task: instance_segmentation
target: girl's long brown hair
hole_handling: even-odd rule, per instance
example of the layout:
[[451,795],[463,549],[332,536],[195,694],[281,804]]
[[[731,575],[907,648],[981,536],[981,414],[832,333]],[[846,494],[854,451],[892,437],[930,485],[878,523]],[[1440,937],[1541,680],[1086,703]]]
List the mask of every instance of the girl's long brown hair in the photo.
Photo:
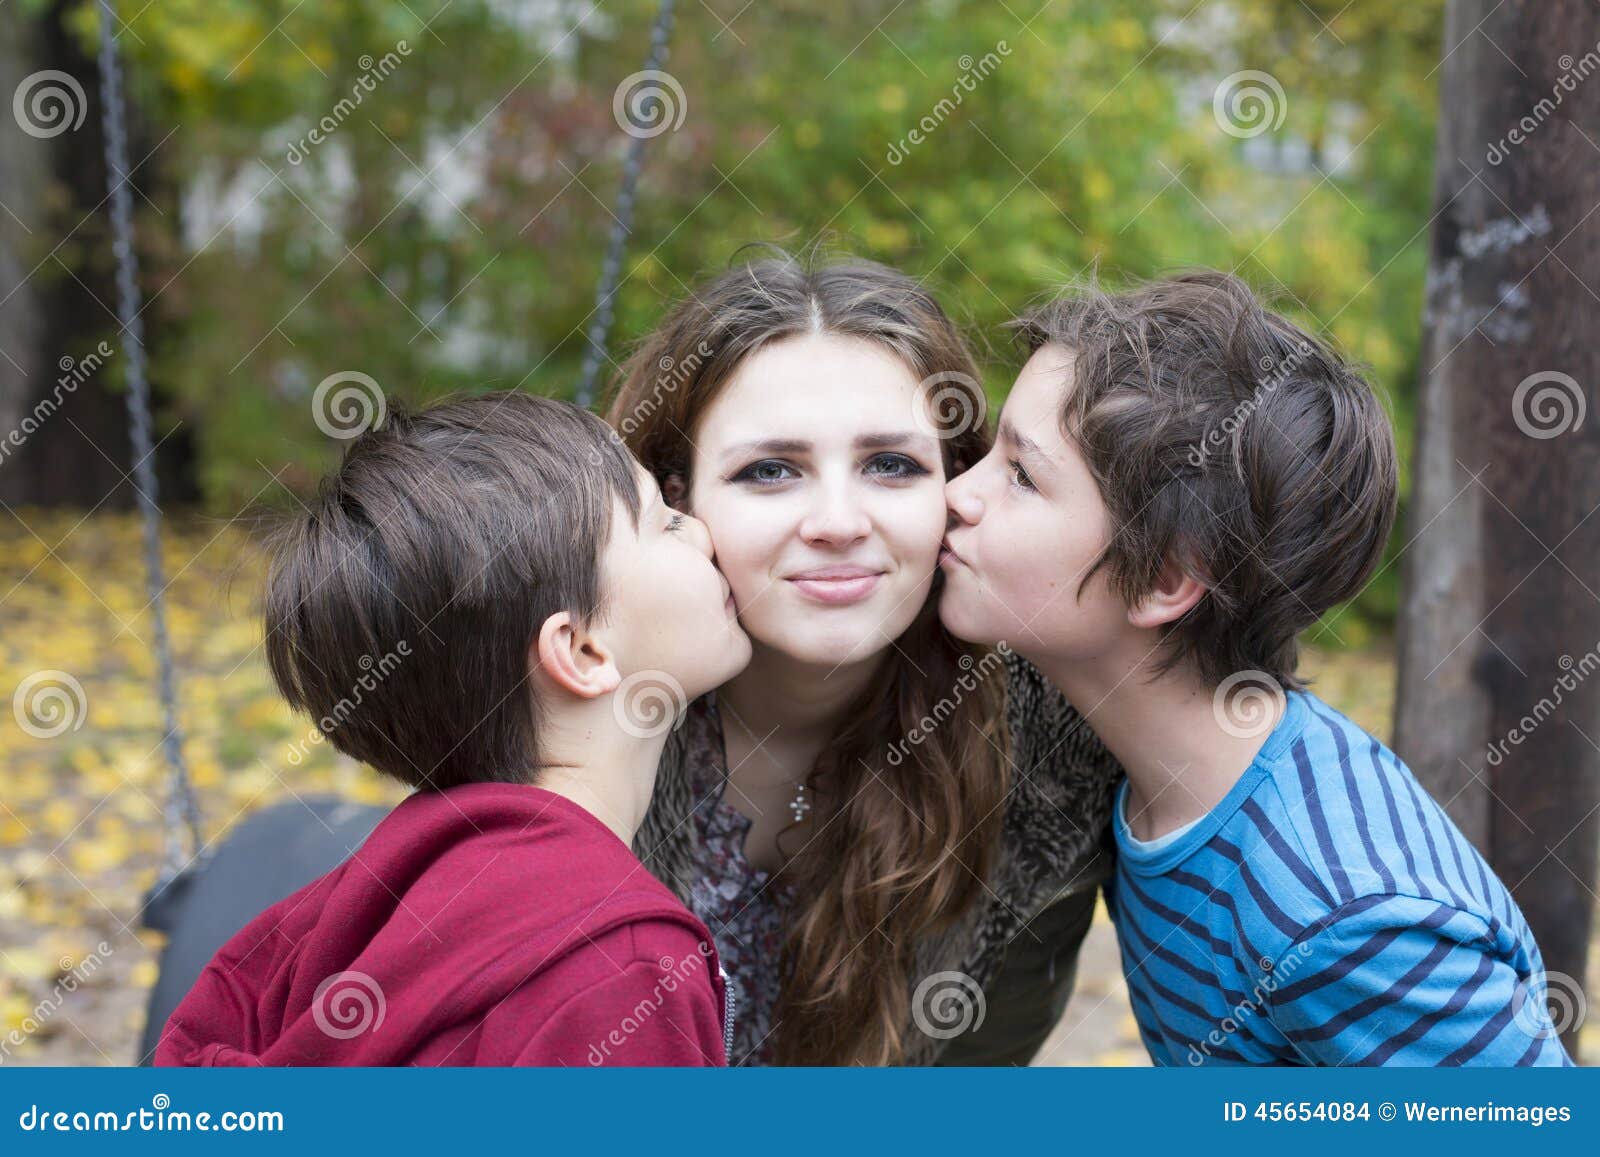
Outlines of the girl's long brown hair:
[[[938,622],[937,600],[944,576],[936,573],[930,597],[910,628],[884,655],[882,668],[806,778],[814,798],[837,801],[781,869],[796,886],[796,908],[787,915],[773,1036],[774,1057],[783,1064],[895,1064],[905,1056],[916,945],[921,937],[952,925],[981,897],[998,845],[1009,782],[1001,678],[989,676],[984,651],[955,640]],[[928,391],[948,477],[979,460],[989,447],[975,363],[958,329],[923,287],[895,270],[862,259],[811,264],[782,253],[738,264],[678,303],[625,363],[607,417],[669,496],[688,494],[697,424],[747,357],[767,345],[798,335],[830,334],[866,340],[893,352]]]

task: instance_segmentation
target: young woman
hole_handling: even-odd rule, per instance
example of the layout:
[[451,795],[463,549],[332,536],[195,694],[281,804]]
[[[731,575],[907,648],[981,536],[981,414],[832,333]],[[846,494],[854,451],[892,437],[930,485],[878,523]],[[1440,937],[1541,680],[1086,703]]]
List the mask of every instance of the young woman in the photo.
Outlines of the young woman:
[[938,622],[938,551],[947,521],[944,481],[985,455],[989,442],[976,367],[957,329],[926,291],[900,272],[860,260],[809,267],[782,255],[741,263],[681,301],[625,365],[608,417],[674,503],[706,523],[755,655],[746,672],[692,705],[668,745],[635,851],[710,926],[740,1001],[732,1063],[838,1064],[1027,1063],[1059,1016],[1071,989],[1074,962],[1108,866],[1104,851],[1117,766],[1071,707],[1021,659],[960,644]]

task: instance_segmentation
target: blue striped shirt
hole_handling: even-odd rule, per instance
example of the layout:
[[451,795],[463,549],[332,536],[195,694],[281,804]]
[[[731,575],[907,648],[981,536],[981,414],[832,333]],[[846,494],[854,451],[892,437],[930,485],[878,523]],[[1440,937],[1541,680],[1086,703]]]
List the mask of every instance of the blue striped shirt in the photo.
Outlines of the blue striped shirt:
[[1117,799],[1118,867],[1108,895],[1135,1017],[1146,1047],[1157,1064],[1460,1065],[1569,1065],[1544,1003],[1544,972],[1538,946],[1507,889],[1388,747],[1311,694],[1290,692],[1286,711],[1244,775],[1222,801],[1176,840],[1152,849],[1131,838],[1123,818],[1127,784]]

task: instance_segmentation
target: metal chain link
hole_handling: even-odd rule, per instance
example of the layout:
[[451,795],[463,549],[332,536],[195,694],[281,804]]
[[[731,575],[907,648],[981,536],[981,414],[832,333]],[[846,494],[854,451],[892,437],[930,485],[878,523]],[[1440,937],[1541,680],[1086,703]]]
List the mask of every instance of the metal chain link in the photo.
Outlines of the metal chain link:
[[[160,886],[170,882],[203,846],[199,810],[186,764],[176,699],[176,679],[164,607],[165,579],[160,547],[160,512],[153,457],[152,424],[133,233],[129,170],[120,63],[113,29],[115,18],[110,0],[101,0],[99,64],[105,155],[111,207],[119,317],[127,360],[127,399],[137,499],[143,522],[143,542],[165,730],[162,744],[169,769],[169,789],[164,803],[165,851]],[[627,149],[615,217],[604,258],[577,396],[578,404],[590,407],[614,315],[614,304],[643,161],[645,137],[634,136]],[[673,0],[662,0],[652,30],[646,70],[660,70],[666,61],[673,18]],[[191,849],[186,855],[179,833],[187,828]]]
[[[614,305],[626,243],[630,233],[637,185],[643,161],[646,136],[631,136],[626,155],[614,222],[603,262],[592,322],[587,332],[587,347],[582,365],[576,403],[586,408],[593,404],[598,377],[605,355],[608,335],[614,319]],[[645,66],[646,71],[659,71],[666,62],[673,19],[673,0],[662,0],[652,29],[650,54]]]
[[[185,763],[176,698],[176,681],[164,605],[165,581],[160,539],[160,512],[151,429],[152,425],[133,232],[129,166],[119,59],[113,28],[116,19],[109,0],[100,0],[100,45],[99,60],[105,157],[115,255],[118,314],[127,361],[127,405],[132,446],[134,486],[142,519],[145,563],[165,731],[162,744],[169,769],[168,791],[164,803],[164,861],[158,889],[176,877],[203,845],[198,807]],[[186,855],[179,834],[186,826],[191,844]]]

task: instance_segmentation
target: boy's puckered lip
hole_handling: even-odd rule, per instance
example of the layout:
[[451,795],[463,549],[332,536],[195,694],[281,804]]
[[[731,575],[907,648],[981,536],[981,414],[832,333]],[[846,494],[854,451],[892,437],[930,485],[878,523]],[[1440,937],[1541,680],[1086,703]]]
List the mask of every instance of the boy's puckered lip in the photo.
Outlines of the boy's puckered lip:
[[938,562],[942,566],[948,564],[966,566],[966,562],[951,545],[948,536],[941,541]]

